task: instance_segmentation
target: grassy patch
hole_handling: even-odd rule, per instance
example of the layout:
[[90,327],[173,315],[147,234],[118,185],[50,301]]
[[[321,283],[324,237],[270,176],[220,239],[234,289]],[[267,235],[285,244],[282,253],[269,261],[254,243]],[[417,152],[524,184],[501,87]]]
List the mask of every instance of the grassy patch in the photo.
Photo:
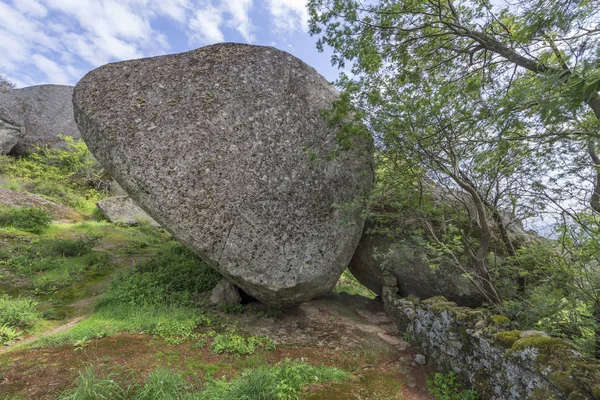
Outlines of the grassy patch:
[[150,373],[144,383],[127,383],[132,377],[113,372],[101,376],[90,366],[80,373],[72,388],[59,395],[59,400],[80,400],[97,399],[166,400],[170,399],[191,400],[221,400],[242,399],[287,400],[300,398],[301,390],[312,384],[333,381],[343,381],[349,379],[350,375],[339,369],[322,366],[314,366],[301,362],[287,360],[271,367],[261,367],[248,370],[232,380],[208,380],[202,385],[192,385],[181,372],[164,369],[160,369]]
[[0,227],[11,228],[36,234],[40,234],[48,230],[51,224],[52,218],[49,212],[43,209],[34,207],[21,207],[2,210],[0,212]]
[[0,173],[11,180],[10,189],[24,189],[54,201],[68,205],[86,213],[92,213],[95,208],[95,203],[107,195],[110,181],[109,177],[91,155],[83,141],[74,139],[70,137],[64,137],[67,144],[66,148],[39,148],[34,152],[24,157],[17,158],[9,156],[0,156]]
[[275,344],[271,338],[264,336],[246,336],[233,332],[229,332],[216,335],[211,346],[211,352],[219,354],[227,353],[241,355],[250,355],[254,353],[256,349],[275,350]]

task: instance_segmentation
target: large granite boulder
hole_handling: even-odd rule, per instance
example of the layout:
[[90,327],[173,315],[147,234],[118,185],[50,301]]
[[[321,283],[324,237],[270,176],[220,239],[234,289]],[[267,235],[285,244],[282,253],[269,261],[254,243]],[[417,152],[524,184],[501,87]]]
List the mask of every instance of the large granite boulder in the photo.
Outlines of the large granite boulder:
[[[80,135],[74,120],[72,102],[73,87],[60,85],[41,85],[17,89],[0,93],[0,150],[5,154],[11,151],[15,154],[23,154],[34,150],[36,146],[49,147],[64,146],[64,141],[58,136],[70,136],[78,139]],[[19,131],[19,137],[9,143],[15,142],[12,146],[2,144],[3,137],[9,129],[13,131],[12,135],[16,135],[15,131]]]
[[339,147],[335,131],[322,117],[322,110],[329,108],[338,95],[335,89],[311,67],[289,54],[274,48],[225,43],[205,47],[185,53],[109,64],[87,74],[76,86],[73,100],[76,120],[83,138],[94,155],[139,206],[182,242],[194,250],[229,280],[250,295],[274,307],[286,307],[328,293],[348,263],[360,238],[364,221],[358,208],[346,206],[370,190],[374,180],[369,141],[359,141],[348,149]]

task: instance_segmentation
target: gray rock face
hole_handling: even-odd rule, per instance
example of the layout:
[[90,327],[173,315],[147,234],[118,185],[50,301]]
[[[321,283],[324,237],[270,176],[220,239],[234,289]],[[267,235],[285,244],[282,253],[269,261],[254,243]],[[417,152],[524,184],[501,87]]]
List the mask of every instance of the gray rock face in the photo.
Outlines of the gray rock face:
[[291,55],[273,48],[228,43],[209,46],[185,53],[109,64],[87,74],[76,86],[73,100],[76,119],[82,136],[97,159],[142,208],[177,238],[195,251],[228,279],[252,296],[274,307],[286,307],[325,294],[332,288],[349,261],[360,238],[364,221],[357,208],[337,207],[352,202],[371,188],[373,177],[370,143],[354,146],[349,150],[339,149],[335,131],[322,119],[321,110],[329,107],[338,95],[334,88],[312,68]]
[[213,290],[211,294],[210,300],[213,305],[218,305],[222,304],[233,305],[240,304],[242,300],[238,290],[233,284],[225,279],[222,279]]
[[36,145],[53,147],[62,146],[64,142],[58,135],[69,136],[79,139],[80,135],[74,120],[72,102],[73,87],[60,85],[38,85],[0,93],[0,133],[3,129],[3,123],[20,129],[22,136],[12,149],[12,153],[21,154],[34,150]]
[[410,237],[392,236],[387,233],[368,232],[377,226],[375,221],[370,220],[366,222],[365,231],[348,267],[357,280],[376,294],[381,295],[384,284],[384,271],[388,271],[398,281],[398,288],[401,296],[415,295],[420,298],[426,298],[441,295],[462,305],[479,306],[484,299],[472,283],[450,266],[441,265],[436,268],[431,267],[421,248],[410,240]]
[[12,124],[11,123],[0,118],[0,154],[7,154],[13,149],[20,139],[23,139],[24,133],[20,126]]
[[161,226],[138,206],[133,201],[129,196],[118,196],[116,197],[112,197],[102,200],[97,203],[97,207],[107,220],[114,223],[119,222],[128,225],[137,225],[146,221],[150,223],[151,226],[158,227]]

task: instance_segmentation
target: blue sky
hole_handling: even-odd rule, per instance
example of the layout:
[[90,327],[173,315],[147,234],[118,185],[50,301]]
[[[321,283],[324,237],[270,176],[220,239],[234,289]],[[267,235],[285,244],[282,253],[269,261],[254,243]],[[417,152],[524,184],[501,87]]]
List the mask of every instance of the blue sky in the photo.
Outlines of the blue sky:
[[186,51],[214,43],[228,41],[272,46],[290,52],[315,68],[329,80],[334,82],[339,72],[331,66],[329,53],[318,53],[315,46],[316,39],[308,34],[306,0],[0,0],[0,71],[19,87],[48,83],[73,85],[89,70],[110,62]]

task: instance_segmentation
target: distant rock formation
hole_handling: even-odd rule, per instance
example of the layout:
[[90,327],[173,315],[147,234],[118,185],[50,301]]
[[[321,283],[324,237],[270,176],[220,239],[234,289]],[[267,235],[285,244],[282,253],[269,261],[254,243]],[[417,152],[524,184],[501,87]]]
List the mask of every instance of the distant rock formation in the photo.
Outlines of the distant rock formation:
[[41,85],[17,89],[0,93],[0,153],[5,154],[11,152],[15,154],[24,154],[33,150],[39,145],[43,147],[47,146],[51,147],[62,146],[64,142],[58,135],[69,136],[79,139],[80,135],[74,120],[72,102],[73,87],[60,85]]
[[185,53],[109,64],[87,74],[76,86],[73,98],[76,120],[87,146],[110,174],[146,212],[246,293],[274,307],[287,307],[325,294],[332,288],[352,256],[361,235],[364,220],[358,207],[344,207],[369,191],[374,181],[370,142],[357,140],[350,150],[339,147],[335,130],[322,118],[321,110],[329,108],[339,95],[335,89],[311,67],[289,54],[273,48],[227,43],[209,46]]
[[98,202],[97,206],[100,211],[109,222],[117,223],[121,223],[125,225],[137,225],[146,222],[155,227],[160,227],[160,225],[133,202],[131,198],[127,196],[117,196],[104,199]]

